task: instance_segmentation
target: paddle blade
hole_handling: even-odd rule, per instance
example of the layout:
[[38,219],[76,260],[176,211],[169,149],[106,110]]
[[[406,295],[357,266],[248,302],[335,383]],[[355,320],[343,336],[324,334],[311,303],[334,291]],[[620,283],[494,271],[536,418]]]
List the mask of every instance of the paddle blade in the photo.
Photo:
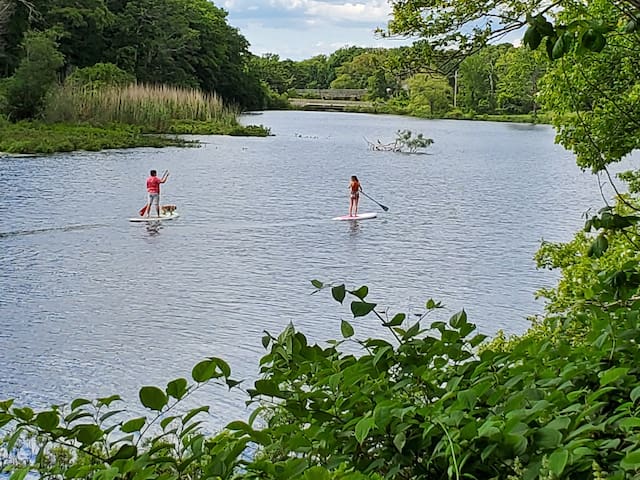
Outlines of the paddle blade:
[[389,207],[385,206],[380,204],[380,206],[385,212],[389,210]]
[[141,210],[140,208],[139,214],[140,216],[144,216],[147,210],[147,205],[145,205]]

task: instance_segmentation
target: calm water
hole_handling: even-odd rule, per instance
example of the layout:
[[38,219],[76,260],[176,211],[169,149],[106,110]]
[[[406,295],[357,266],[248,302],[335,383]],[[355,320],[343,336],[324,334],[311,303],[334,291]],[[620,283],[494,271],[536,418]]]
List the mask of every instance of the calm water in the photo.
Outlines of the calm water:
[[[388,116],[292,112],[270,112],[244,120],[269,126],[275,136],[264,138],[199,137],[204,143],[200,149],[148,149],[0,159],[0,395],[38,406],[82,396],[91,397],[116,393],[132,399],[141,385],[161,385],[178,376],[189,376],[191,367],[205,356],[219,356],[230,362],[235,378],[256,378],[263,329],[278,334],[290,321],[315,341],[340,337],[340,320],[349,314],[325,293],[312,295],[311,279],[370,286],[370,299],[398,311],[417,311],[430,296],[447,305],[439,320],[464,307],[483,333],[522,332],[529,325],[525,317],[543,310],[533,292],[554,282],[555,273],[536,270],[532,258],[541,240],[567,240],[584,223],[580,216],[589,206],[602,206],[595,176],[578,171],[571,154],[554,145],[551,127],[456,121],[431,121]],[[182,217],[155,231],[126,220],[145,204],[144,181],[150,168],[172,170],[163,192],[164,203],[178,203]],[[435,139],[426,156],[369,151],[364,138],[389,142],[404,127]],[[365,192],[391,209],[386,213],[363,197],[360,211],[379,211],[379,218],[355,223],[330,221],[331,217],[348,213],[347,185],[351,174],[358,174]],[[222,424],[245,415],[244,395],[211,388],[199,400],[213,405],[213,421]],[[361,337],[382,331],[372,319],[354,322]]]

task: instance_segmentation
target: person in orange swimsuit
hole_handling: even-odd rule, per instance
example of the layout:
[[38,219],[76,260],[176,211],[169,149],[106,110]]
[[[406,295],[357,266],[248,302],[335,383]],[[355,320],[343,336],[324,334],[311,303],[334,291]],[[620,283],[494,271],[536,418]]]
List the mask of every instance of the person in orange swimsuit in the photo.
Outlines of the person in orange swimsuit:
[[359,194],[362,190],[360,183],[357,176],[353,175],[349,184],[350,197],[349,216],[357,216],[358,205],[359,199]]

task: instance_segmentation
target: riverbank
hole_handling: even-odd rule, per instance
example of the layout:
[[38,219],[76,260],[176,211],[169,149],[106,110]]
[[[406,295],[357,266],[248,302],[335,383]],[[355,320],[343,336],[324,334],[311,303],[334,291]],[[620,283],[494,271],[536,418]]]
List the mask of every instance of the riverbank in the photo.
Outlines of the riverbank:
[[360,100],[329,100],[310,98],[290,98],[289,103],[291,110],[339,112],[381,114],[388,114],[404,116],[411,116],[419,118],[488,121],[519,123],[551,124],[551,117],[548,113],[524,114],[501,114],[497,115],[466,113],[456,109],[443,115],[416,115],[407,108],[385,103]]
[[89,125],[24,121],[19,123],[0,122],[0,152],[8,154],[45,154],[81,150],[92,151],[141,147],[158,147],[177,146],[182,147],[197,146],[199,142],[180,138],[178,134],[208,134],[242,136],[269,136],[269,130],[263,126],[221,125],[206,122],[188,121],[175,122],[168,128],[168,132],[150,132],[133,125],[115,124],[100,127]]

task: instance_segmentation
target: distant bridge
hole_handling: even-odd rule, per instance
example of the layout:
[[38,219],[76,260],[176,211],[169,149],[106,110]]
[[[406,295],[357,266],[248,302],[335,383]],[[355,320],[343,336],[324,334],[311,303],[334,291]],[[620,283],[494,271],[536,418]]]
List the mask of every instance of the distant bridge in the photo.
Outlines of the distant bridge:
[[300,97],[311,98],[326,100],[350,100],[355,101],[362,100],[367,94],[367,89],[296,89],[296,94],[300,96]]
[[292,106],[298,109],[307,110],[330,111],[340,111],[355,110],[359,107],[364,108],[369,108],[373,106],[373,103],[368,101],[340,100],[328,100],[304,98],[290,98],[289,101]]

